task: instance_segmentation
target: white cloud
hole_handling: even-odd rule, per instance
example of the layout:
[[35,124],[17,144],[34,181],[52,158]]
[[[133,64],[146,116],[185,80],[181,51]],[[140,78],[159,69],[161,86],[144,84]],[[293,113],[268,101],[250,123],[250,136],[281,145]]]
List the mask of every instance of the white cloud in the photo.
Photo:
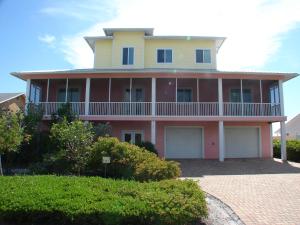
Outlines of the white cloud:
[[41,42],[45,43],[50,46],[54,46],[55,40],[56,42],[56,37],[52,35],[46,34],[38,36],[38,38]]
[[212,35],[221,36],[226,36],[227,38],[218,55],[218,69],[231,70],[248,69],[256,69],[262,67],[277,51],[283,40],[283,34],[294,28],[300,20],[300,1],[296,0],[254,0],[250,1],[232,0],[212,0],[208,1],[204,0],[187,0],[183,1],[171,0],[153,0],[149,1],[145,0],[118,0],[114,2],[116,17],[106,22],[95,21],[95,24],[87,29],[76,34],[64,38],[62,44],[65,57],[75,68],[91,67],[93,63],[93,57],[92,52],[84,41],[83,36],[92,35],[103,35],[102,27],[153,27],[156,35],[201,35],[208,36]]

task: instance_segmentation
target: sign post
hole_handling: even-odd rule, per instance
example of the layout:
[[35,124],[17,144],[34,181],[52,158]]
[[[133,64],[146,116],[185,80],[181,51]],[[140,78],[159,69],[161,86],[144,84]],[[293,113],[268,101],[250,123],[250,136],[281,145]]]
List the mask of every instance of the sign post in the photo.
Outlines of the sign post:
[[104,172],[104,176],[106,177],[107,165],[108,164],[110,163],[111,159],[112,158],[108,157],[103,156],[102,158],[102,162],[104,165],[104,170],[105,168]]

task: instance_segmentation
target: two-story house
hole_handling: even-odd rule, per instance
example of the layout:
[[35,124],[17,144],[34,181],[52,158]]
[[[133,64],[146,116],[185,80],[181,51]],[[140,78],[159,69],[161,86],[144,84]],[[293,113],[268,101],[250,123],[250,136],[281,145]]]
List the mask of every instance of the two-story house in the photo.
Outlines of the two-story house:
[[[217,70],[217,63],[216,56],[225,39],[221,37],[181,36],[153,36],[153,29],[147,28],[110,28],[104,30],[106,36],[84,37],[94,54],[94,68],[54,71],[13,72],[12,75],[27,81],[27,104],[40,104],[44,110],[44,120],[49,120],[52,114],[65,102],[69,102],[73,110],[84,120],[96,122],[110,122],[113,131],[113,135],[122,140],[134,143],[145,141],[151,141],[157,148],[161,157],[170,158],[189,158],[218,159],[222,161],[227,158],[272,158],[272,122],[281,122],[281,132],[285,133],[283,94],[282,83],[298,75],[293,73],[282,73],[221,71]],[[282,159],[286,160],[285,135],[282,135],[282,143],[281,147]]]

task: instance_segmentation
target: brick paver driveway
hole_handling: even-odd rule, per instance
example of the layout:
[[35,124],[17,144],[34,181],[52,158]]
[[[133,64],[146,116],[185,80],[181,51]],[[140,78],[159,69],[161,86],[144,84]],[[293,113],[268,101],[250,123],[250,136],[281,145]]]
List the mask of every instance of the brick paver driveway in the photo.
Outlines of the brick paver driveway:
[[248,160],[228,160],[222,163],[217,161],[209,160],[180,160],[183,173],[181,176],[199,179],[199,183],[203,190],[215,196],[230,206],[239,216],[245,224],[253,224],[257,225],[264,224],[281,225],[285,224],[300,225],[300,163],[281,162],[280,160],[270,160],[250,159]]

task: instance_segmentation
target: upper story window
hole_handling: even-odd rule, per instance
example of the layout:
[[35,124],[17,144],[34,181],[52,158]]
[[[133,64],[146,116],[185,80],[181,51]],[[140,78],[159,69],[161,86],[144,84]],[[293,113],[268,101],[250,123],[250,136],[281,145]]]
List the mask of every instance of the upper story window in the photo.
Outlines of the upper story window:
[[157,63],[172,63],[172,49],[158,49],[157,52]]
[[211,53],[210,49],[196,49],[196,63],[211,63]]
[[124,48],[123,49],[123,55],[122,64],[125,65],[133,65],[134,59],[134,48],[132,47],[126,47]]

